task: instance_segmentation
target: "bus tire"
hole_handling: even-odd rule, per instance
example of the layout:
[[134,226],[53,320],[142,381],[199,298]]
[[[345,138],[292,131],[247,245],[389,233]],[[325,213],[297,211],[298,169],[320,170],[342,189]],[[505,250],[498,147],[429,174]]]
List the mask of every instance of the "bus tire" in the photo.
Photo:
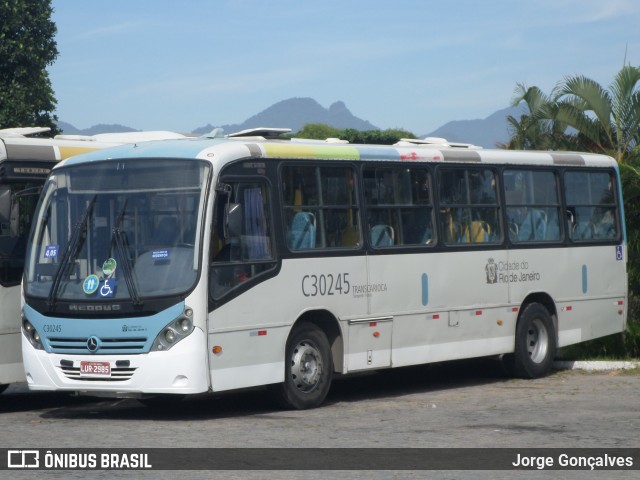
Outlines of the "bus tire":
[[314,324],[304,322],[296,327],[289,337],[286,348],[285,357],[285,379],[283,383],[274,386],[272,393],[280,405],[286,408],[302,410],[317,407],[323,402],[330,388],[333,372],[333,363],[329,343],[324,332]]
[[516,377],[531,379],[541,377],[549,373],[556,353],[556,336],[553,321],[547,309],[539,303],[531,303],[524,308],[518,321],[516,328],[514,353],[505,357],[509,371]]

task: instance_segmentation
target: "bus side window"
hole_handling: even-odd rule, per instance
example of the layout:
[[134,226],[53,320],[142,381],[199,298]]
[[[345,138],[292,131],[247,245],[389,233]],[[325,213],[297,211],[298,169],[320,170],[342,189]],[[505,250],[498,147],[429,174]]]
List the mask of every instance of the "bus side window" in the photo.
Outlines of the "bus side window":
[[463,169],[443,168],[439,170],[440,222],[446,244],[472,244],[493,243],[501,241],[501,231],[498,210],[496,179],[495,173],[491,169],[485,168]]
[[599,171],[572,170],[566,172],[564,178],[567,206],[567,221],[571,239],[577,242],[587,241],[596,242],[605,242],[616,241],[619,236],[618,220],[619,215],[614,192],[614,180],[611,173]]
[[355,173],[353,167],[304,165],[306,166],[284,166],[281,175],[281,186],[284,200],[282,213],[284,221],[286,244],[291,252],[302,252],[314,249],[347,248],[359,248],[361,238],[358,219]]
[[370,245],[375,249],[396,246],[419,245],[433,245],[435,240],[433,228],[433,211],[431,195],[431,178],[429,170],[423,167],[388,167],[368,166],[363,170],[364,186],[364,193]]
[[22,278],[24,259],[26,252],[27,239],[32,218],[40,192],[40,188],[34,184],[13,183],[0,185],[0,283],[4,286],[10,286],[19,284]]
[[561,239],[559,219],[560,204],[555,172],[550,171],[517,169],[519,170],[505,170],[504,175],[506,210],[510,239],[512,243],[557,241]]
[[212,242],[212,259],[210,289],[213,299],[219,299],[228,291],[274,267],[272,247],[270,196],[266,184],[259,181],[246,181],[227,184],[217,190],[217,194]]

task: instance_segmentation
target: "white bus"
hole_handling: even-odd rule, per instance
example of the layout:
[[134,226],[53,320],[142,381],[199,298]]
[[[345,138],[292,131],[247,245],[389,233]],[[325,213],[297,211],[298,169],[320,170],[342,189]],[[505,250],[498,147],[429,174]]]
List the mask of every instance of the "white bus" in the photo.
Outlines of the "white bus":
[[123,146],[75,157],[55,167],[44,189],[27,251],[22,319],[24,365],[29,388],[137,398],[222,391],[267,385],[288,408],[311,408],[323,403],[334,375],[482,356],[503,356],[516,376],[531,378],[548,373],[556,348],[623,331],[627,320],[626,248],[619,175],[615,161],[606,156],[580,153],[485,150],[468,146],[402,141],[393,146],[358,145],[276,139],[268,129],[222,138],[201,138]]
[[49,131],[47,127],[23,127],[0,130],[0,392],[4,391],[8,384],[25,380],[20,347],[20,290],[27,239],[40,191],[54,164],[70,156],[133,141],[163,138],[177,138],[185,136],[168,132],[147,132],[113,133],[90,136],[70,136],[60,135],[54,138],[34,138],[30,136]]

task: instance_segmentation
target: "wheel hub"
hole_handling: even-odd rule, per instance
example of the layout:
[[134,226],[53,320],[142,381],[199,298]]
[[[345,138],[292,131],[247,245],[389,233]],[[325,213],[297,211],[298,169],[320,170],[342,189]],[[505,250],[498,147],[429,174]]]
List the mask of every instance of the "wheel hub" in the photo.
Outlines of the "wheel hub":
[[306,393],[313,391],[317,386],[323,371],[322,358],[318,349],[311,343],[307,341],[303,341],[298,344],[294,350],[291,362],[291,375],[294,383],[298,389]]
[[546,356],[548,349],[548,344],[549,340],[547,330],[541,319],[535,319],[528,330],[527,337],[527,348],[529,356],[534,363],[541,363]]

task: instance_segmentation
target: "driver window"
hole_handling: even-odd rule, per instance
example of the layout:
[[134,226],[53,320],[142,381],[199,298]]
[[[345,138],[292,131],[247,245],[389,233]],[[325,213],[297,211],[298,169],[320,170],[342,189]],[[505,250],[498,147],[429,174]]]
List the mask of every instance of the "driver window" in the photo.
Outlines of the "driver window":
[[214,299],[219,299],[228,291],[235,288],[262,273],[274,267],[274,261],[270,202],[267,184],[261,181],[239,181],[225,183],[217,189],[217,194],[212,241],[211,294]]

